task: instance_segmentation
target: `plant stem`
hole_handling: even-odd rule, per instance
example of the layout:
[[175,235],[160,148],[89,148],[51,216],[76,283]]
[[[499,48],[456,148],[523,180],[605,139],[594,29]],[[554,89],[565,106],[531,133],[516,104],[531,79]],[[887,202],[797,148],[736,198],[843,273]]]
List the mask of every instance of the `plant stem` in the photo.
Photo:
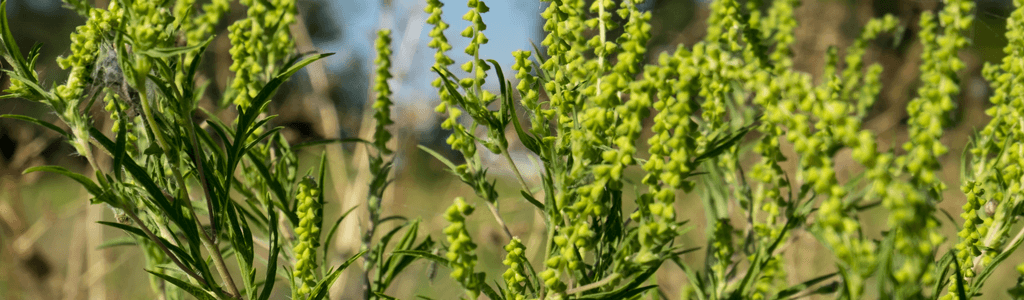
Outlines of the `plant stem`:
[[[201,232],[199,235],[203,244],[212,257],[219,274],[233,297],[240,299],[241,296],[233,280],[224,263],[223,256],[216,244],[212,242],[210,236],[202,229],[202,225],[199,221],[192,205],[187,189],[187,184],[178,167],[178,160],[165,153],[168,159],[173,161],[177,165],[170,169],[179,183],[185,197],[183,202],[190,212],[197,225]],[[139,95],[143,110],[152,132],[157,137],[157,141],[165,151],[169,150],[167,140],[159,129],[154,121],[152,111],[144,89],[139,91]],[[213,216],[217,212],[213,211],[209,211],[211,222],[211,226],[216,227]],[[208,198],[208,202],[213,200]]]
[[[543,262],[546,263],[550,256],[554,242],[553,243],[553,239],[555,232],[555,225],[552,223],[548,223],[548,230]],[[547,292],[545,284],[541,284],[540,287],[541,291],[541,295],[540,299],[546,299],[546,294]],[[555,219],[551,217],[552,221]]]
[[241,296],[237,288],[234,283],[230,273],[228,271],[224,262],[223,257],[218,247],[210,241],[209,237],[205,234],[199,234],[200,237],[204,245],[211,254],[215,265],[222,280],[228,288],[230,293],[234,298],[241,299]]
[[489,201],[485,201],[490,211],[499,225],[504,231],[510,241],[513,237],[510,231],[503,219],[500,215],[496,207],[493,203]]
[[218,237],[217,230],[217,222],[213,217],[215,213],[213,206],[213,199],[209,183],[206,177],[202,159],[202,152],[197,141],[195,131],[195,124],[192,122],[188,122],[187,129],[194,153],[193,162],[196,166],[198,172],[198,176],[206,196],[208,209],[212,231],[211,235],[214,237]]
[[529,193],[531,192],[521,173],[511,157],[509,153],[507,145],[503,150],[502,148],[502,153],[505,158],[511,167],[518,180],[522,187],[525,192]]

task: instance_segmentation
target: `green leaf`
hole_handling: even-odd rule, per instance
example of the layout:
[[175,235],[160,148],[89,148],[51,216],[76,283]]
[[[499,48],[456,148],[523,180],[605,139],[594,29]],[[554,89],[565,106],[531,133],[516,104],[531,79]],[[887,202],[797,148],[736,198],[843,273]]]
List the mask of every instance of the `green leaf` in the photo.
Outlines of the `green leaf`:
[[[317,202],[320,204],[317,208],[317,215],[323,216],[323,210],[325,201],[324,199],[325,195],[323,185],[324,185],[327,166],[326,152],[321,152],[318,181],[320,188],[321,192],[318,193],[318,197]],[[321,217],[317,223],[315,228],[323,228],[323,218]],[[327,247],[323,247],[326,249]]]
[[277,196],[278,202],[274,202],[275,206],[279,207],[289,220],[288,221],[293,225],[297,225],[299,221],[297,216],[293,209],[288,209],[288,202],[290,198],[282,185],[270,172],[269,168],[262,159],[252,152],[247,152],[253,165],[263,177],[273,193]]
[[6,50],[4,54],[5,59],[16,67],[18,67],[20,72],[25,72],[27,65],[11,32],[6,11],[6,1],[2,1],[0,4],[0,37],[3,37],[0,40],[3,44]]
[[[324,241],[323,245],[331,245],[331,242],[340,224],[344,219],[344,218],[357,208],[360,207],[357,205],[344,212],[334,223],[332,227],[328,233],[326,237],[324,237]],[[327,257],[330,246],[323,246],[323,257]]]
[[[484,284],[480,285],[482,286],[481,292],[493,300],[503,300],[505,299],[502,294],[496,293],[493,289],[489,284],[484,283]],[[478,273],[482,276],[483,273]],[[619,299],[624,299],[622,298],[616,298]]]
[[[191,256],[181,248],[162,237],[157,236],[160,242],[187,265],[194,265],[195,262]],[[152,240],[144,231],[138,228],[119,223],[99,221],[96,223],[123,230],[126,232],[145,239],[148,240]]]
[[39,125],[57,132],[66,138],[71,138],[71,136],[65,131],[59,127],[54,124],[31,117],[22,115],[12,114],[5,114],[0,116],[0,118],[7,118],[20,120],[25,121]]
[[366,250],[363,250],[355,255],[349,259],[336,269],[330,272],[324,279],[320,281],[311,293],[309,299],[314,300],[319,300],[326,299],[327,293],[331,286],[340,274],[341,270],[342,271],[354,262],[360,257],[366,253]]
[[[124,159],[128,154],[126,150],[128,132],[127,127],[127,121],[119,121],[119,131],[116,137],[116,142],[113,151],[114,158],[113,163],[113,168],[115,175],[119,180],[122,179],[122,167]],[[119,115],[124,115],[119,105],[114,105]]]
[[936,275],[938,279],[935,285],[932,295],[931,299],[936,300],[941,296],[941,291],[947,283],[948,278],[949,266],[955,258],[953,252],[954,251],[949,251],[937,262],[937,266],[935,268]]
[[406,233],[395,247],[391,254],[387,259],[385,264],[387,268],[383,273],[383,280],[380,281],[380,290],[386,290],[390,285],[394,278],[413,262],[416,260],[416,257],[410,256],[397,256],[392,253],[398,250],[427,250],[434,242],[428,238],[422,243],[416,246],[415,241],[417,236],[419,221],[414,221],[406,231]]
[[527,192],[521,190],[521,193],[524,198],[528,202],[534,206],[542,211],[544,211],[544,204],[540,202]]
[[13,71],[9,70],[3,70],[10,78],[19,80],[28,87],[39,95],[44,97],[50,95],[50,93],[38,85],[35,80],[26,77]]
[[148,49],[143,51],[139,51],[138,53],[155,58],[165,58],[185,54],[197,49],[205,48],[213,39],[212,37],[199,44],[191,46],[175,47],[159,47]]
[[99,250],[104,249],[121,246],[132,246],[137,245],[136,240],[129,236],[120,237],[111,239],[106,241],[100,245],[94,250]]
[[369,145],[374,144],[371,142],[363,139],[357,138],[345,138],[343,139],[328,139],[312,141],[305,142],[297,144],[292,146],[293,149],[298,149],[313,146],[330,144],[335,143],[361,143]]
[[254,281],[255,271],[252,266],[254,254],[252,234],[247,223],[245,218],[239,218],[236,209],[236,205],[232,202],[228,202],[226,207],[228,224],[230,227],[231,244],[237,253],[236,258],[245,284],[247,288],[251,288]]
[[450,168],[450,170],[454,172],[456,169],[456,165],[442,155],[422,145],[418,145],[419,148],[425,152],[426,152],[440,161]]
[[279,237],[278,228],[278,216],[273,210],[268,207],[268,213],[270,217],[270,222],[268,222],[270,229],[269,245],[270,249],[269,258],[267,264],[267,270],[263,288],[261,294],[256,298],[259,300],[267,300],[271,295],[275,282],[278,257],[281,247],[278,241]]
[[798,293],[806,290],[812,286],[827,280],[839,274],[835,272],[828,274],[824,275],[808,280],[796,285],[791,286],[779,292],[776,297],[783,299],[790,297]]
[[[974,291],[980,291],[985,282],[993,273],[998,266],[1000,266],[1001,262],[1010,257],[1021,244],[1024,239],[1017,239],[1014,243],[1010,245],[1001,253],[996,256],[984,269],[984,270],[975,277],[969,290]],[[960,270],[958,266],[956,270]]]
[[693,162],[700,162],[707,159],[715,157],[738,143],[749,131],[755,127],[756,123],[742,127],[739,129],[727,136],[714,140],[709,144],[713,145],[706,151],[698,156]]
[[430,260],[438,263],[447,267],[449,263],[447,259],[443,257],[433,254],[428,251],[420,250],[397,250],[393,252],[392,251],[392,255],[406,255],[413,256]]
[[[971,299],[967,296],[965,287],[966,287],[963,276],[961,273],[960,267],[959,260],[955,258],[955,254],[956,248],[950,250],[954,253],[952,260],[954,264],[955,282],[957,289],[957,291],[959,298],[964,300]],[[993,265],[997,264],[999,263],[994,262]],[[985,279],[981,279],[982,281]]]
[[218,298],[213,294],[206,290],[192,284],[167,275],[149,270],[145,270],[148,272],[178,287],[187,292],[198,299],[203,300],[217,300]]
[[[38,166],[26,169],[22,174],[25,174],[38,171],[52,172],[66,176],[78,182],[83,186],[84,186],[89,193],[95,196],[99,200],[108,203],[104,191],[99,186],[86,176],[72,172],[62,167],[56,166]],[[109,203],[113,205],[117,203]]]
[[686,275],[691,286],[696,288],[696,294],[698,300],[705,300],[705,292],[708,287],[697,273],[688,265],[684,263],[680,260],[678,256],[672,257],[671,258],[674,263],[683,270]]
[[398,300],[397,298],[390,296],[384,294],[379,292],[374,291],[373,294],[377,296],[378,297],[389,300]]

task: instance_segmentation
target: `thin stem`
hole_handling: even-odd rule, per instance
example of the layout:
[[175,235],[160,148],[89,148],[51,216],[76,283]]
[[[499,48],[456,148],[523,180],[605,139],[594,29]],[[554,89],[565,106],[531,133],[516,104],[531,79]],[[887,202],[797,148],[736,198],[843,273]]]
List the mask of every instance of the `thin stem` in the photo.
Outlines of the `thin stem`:
[[222,280],[228,288],[231,295],[235,298],[241,299],[241,296],[237,288],[234,283],[230,273],[228,272],[221,253],[219,247],[211,242],[210,238],[205,234],[199,234],[200,238],[204,245],[211,254],[215,265]]
[[[211,255],[215,265],[222,280],[228,287],[229,291],[234,298],[242,298],[233,280],[224,263],[223,257],[218,246],[211,241],[210,237],[204,230],[200,230],[203,232],[199,235],[203,244]],[[167,140],[163,135],[154,122],[152,111],[145,90],[139,90],[139,95],[146,121],[150,126],[160,145],[165,151],[169,150]],[[178,167],[176,166],[171,168],[172,173],[180,185],[184,196],[185,205],[192,215],[199,229],[202,229],[202,224],[199,221],[189,198],[187,188],[187,184]],[[213,216],[216,212],[211,210],[210,213],[212,226],[216,227]],[[168,159],[178,165],[178,160],[167,154]]]
[[526,193],[530,193],[530,189],[524,179],[509,153],[507,145],[506,145],[505,149],[502,149],[502,153],[505,158],[511,167],[519,182]]
[[202,152],[197,141],[195,131],[195,126],[193,122],[188,122],[187,129],[192,146],[194,155],[193,159],[198,171],[198,176],[206,196],[208,209],[212,231],[211,235],[215,238],[218,236],[217,231],[217,221],[214,219],[215,211],[213,207],[213,199],[209,183],[206,177],[202,160]]
[[[553,244],[554,244],[553,239],[555,232],[555,225],[552,223],[548,223],[548,230],[546,243],[544,257],[544,262],[547,262],[550,257],[550,254],[552,250]],[[540,299],[546,299],[547,292],[545,283],[540,285],[541,291],[541,295]]]
[[499,213],[496,206],[492,203],[488,201],[485,201],[490,211],[499,225],[504,231],[510,241],[513,237],[510,231],[505,222]]

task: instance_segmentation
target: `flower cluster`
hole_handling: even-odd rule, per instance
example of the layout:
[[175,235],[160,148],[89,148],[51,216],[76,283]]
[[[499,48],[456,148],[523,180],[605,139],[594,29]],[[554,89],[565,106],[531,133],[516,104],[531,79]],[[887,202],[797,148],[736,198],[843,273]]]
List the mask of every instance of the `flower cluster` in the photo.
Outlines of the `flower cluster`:
[[530,262],[526,260],[525,253],[525,247],[519,238],[515,236],[504,248],[508,253],[502,263],[508,267],[502,275],[507,285],[508,289],[505,296],[510,300],[526,300],[526,288],[523,284],[527,279],[525,270]]
[[391,134],[385,127],[394,123],[391,119],[391,99],[392,91],[387,81],[393,77],[390,72],[391,60],[390,56],[392,52],[390,48],[391,42],[391,30],[380,30],[375,45],[377,52],[375,63],[377,67],[376,72],[373,89],[377,94],[376,99],[373,105],[376,130],[375,129],[374,138],[375,147],[380,150],[382,155],[391,153],[386,144],[391,139]]
[[674,206],[677,190],[691,191],[694,183],[685,179],[694,168],[692,161],[696,156],[693,136],[698,125],[690,119],[678,117],[692,114],[693,106],[689,103],[694,97],[694,88],[691,84],[698,75],[692,64],[694,60],[690,52],[680,48],[671,56],[664,53],[660,56],[658,68],[645,71],[644,79],[653,84],[657,100],[652,106],[657,112],[653,119],[652,130],[654,134],[648,140],[650,158],[642,167],[647,173],[643,181],[649,186],[648,197],[640,197],[638,204],[647,209],[639,210],[632,215],[632,219],[640,222],[639,241],[641,248],[636,260],[641,263],[650,262],[657,258],[661,247],[665,245],[675,237],[675,217]]
[[247,6],[247,17],[237,21],[229,27],[231,46],[230,53],[233,61],[230,70],[236,73],[231,85],[237,95],[231,100],[240,107],[247,107],[253,97],[257,95],[264,85],[274,74],[276,66],[287,59],[294,51],[294,41],[290,38],[288,27],[296,21],[296,7],[295,0],[271,0],[267,1],[241,0],[242,4]]
[[455,279],[466,289],[466,293],[474,299],[480,294],[481,287],[480,286],[483,282],[483,273],[473,273],[477,262],[477,257],[475,253],[476,245],[472,240],[466,228],[465,217],[473,213],[474,207],[470,205],[461,197],[457,197],[452,205],[445,211],[444,218],[450,223],[444,230],[449,245],[446,257],[452,270],[450,276]]
[[196,15],[191,11],[194,5],[195,0],[178,0],[178,5],[175,6],[175,16],[180,19],[184,18],[190,20],[190,22],[182,22],[181,31],[185,32],[185,39],[189,45],[195,45],[207,39],[213,32],[223,16],[230,9],[230,4],[228,0],[213,0],[208,3],[202,5],[203,13]]
[[[1006,35],[1008,43],[1004,50],[1006,55],[1000,65],[986,65],[981,74],[989,81],[993,92],[989,100],[993,105],[984,112],[993,118],[976,136],[970,149],[971,158],[961,176],[965,179],[960,189],[967,197],[961,216],[964,220],[962,229],[958,234],[959,240],[955,247],[962,275],[968,278],[976,278],[978,269],[990,267],[994,258],[1009,246],[1010,229],[1016,221],[1013,211],[1024,201],[1021,193],[1024,182],[1024,135],[1020,121],[1024,113],[1024,104],[1020,100],[1024,95],[1024,70],[1019,63],[1024,49],[1024,32],[1020,25],[1024,23],[1024,1],[1016,0],[1012,2],[1016,8],[1008,17]],[[957,287],[950,287],[943,299],[958,299]],[[1018,295],[1022,290],[1013,288],[1010,295]],[[978,291],[968,290],[964,294],[972,295]]]
[[[115,1],[110,3],[107,10],[93,8],[89,9],[89,17],[84,25],[79,26],[71,36],[71,54],[57,59],[58,65],[63,69],[70,69],[70,74],[66,83],[56,87],[57,96],[65,101],[79,101],[85,88],[92,80],[87,76],[91,74],[102,44],[106,39],[108,32],[117,28],[123,18],[124,10]],[[12,92],[20,90],[19,85],[12,83]],[[64,114],[72,112],[59,111]],[[61,105],[54,108],[60,110]]]
[[464,50],[465,53],[473,57],[473,59],[461,65],[462,70],[469,73],[469,77],[460,80],[459,84],[465,88],[473,87],[477,96],[479,101],[485,105],[494,100],[496,96],[488,91],[481,89],[484,83],[490,66],[480,59],[479,50],[482,45],[487,43],[488,39],[483,32],[487,27],[482,18],[481,14],[489,11],[489,7],[481,0],[468,0],[467,5],[470,9],[461,18],[472,23],[460,33],[462,36],[470,39],[469,43]]
[[303,295],[308,294],[317,283],[315,271],[317,267],[316,249],[320,246],[320,232],[322,221],[322,204],[319,199],[321,190],[313,178],[307,177],[299,183],[296,199],[298,206],[296,213],[299,218],[299,226],[294,228],[297,239],[293,248],[295,260],[293,276],[300,281],[298,294]]
[[[447,130],[452,130],[452,135],[448,137],[446,141],[454,150],[458,151],[468,158],[476,155],[476,146],[472,133],[458,121],[463,112],[457,105],[455,99],[445,87],[444,79],[440,77],[432,81],[432,85],[440,90],[439,94],[441,101],[434,110],[439,113],[447,113],[447,118],[442,122],[441,127]],[[435,61],[433,68],[443,77],[450,73],[447,67],[455,62],[446,54],[452,47],[445,36],[443,31],[450,26],[442,20],[442,10],[443,4],[438,0],[429,0],[424,11],[430,14],[426,22],[434,26],[429,33],[431,40],[427,45],[436,50],[434,57]]]

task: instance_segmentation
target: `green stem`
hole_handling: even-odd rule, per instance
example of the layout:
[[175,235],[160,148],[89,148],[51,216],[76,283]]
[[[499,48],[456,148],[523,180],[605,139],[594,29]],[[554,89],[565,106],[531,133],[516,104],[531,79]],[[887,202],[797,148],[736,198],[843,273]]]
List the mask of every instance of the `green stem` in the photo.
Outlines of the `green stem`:
[[[544,258],[543,262],[547,262],[550,257],[551,252],[554,244],[553,239],[555,232],[555,225],[550,223],[548,225],[548,230],[545,249]],[[546,299],[547,291],[546,284],[540,284],[541,291],[541,295],[540,299]],[[552,221],[554,221],[554,217],[551,217]],[[551,203],[552,206],[555,203]]]
[[[209,235],[202,229],[202,225],[199,221],[189,198],[187,188],[186,182],[179,169],[178,159],[165,152],[166,157],[173,162],[175,166],[171,168],[172,173],[180,185],[184,196],[184,203],[192,215],[198,227],[202,233],[199,235],[203,244],[212,257],[216,268],[222,280],[228,288],[231,295],[235,298],[241,299],[241,295],[234,283],[231,276],[224,263],[223,256],[220,251],[219,247],[212,242]],[[152,110],[148,100],[146,91],[143,89],[139,91],[140,101],[147,121],[157,139],[158,144],[166,151],[169,151],[167,139],[159,129],[154,121]],[[210,211],[211,220],[213,220],[214,211]],[[211,222],[211,226],[215,223]]]
[[503,150],[502,148],[502,153],[505,158],[511,167],[518,180],[522,187],[525,192],[530,193],[531,191],[513,160],[510,155],[508,149],[507,144]]

